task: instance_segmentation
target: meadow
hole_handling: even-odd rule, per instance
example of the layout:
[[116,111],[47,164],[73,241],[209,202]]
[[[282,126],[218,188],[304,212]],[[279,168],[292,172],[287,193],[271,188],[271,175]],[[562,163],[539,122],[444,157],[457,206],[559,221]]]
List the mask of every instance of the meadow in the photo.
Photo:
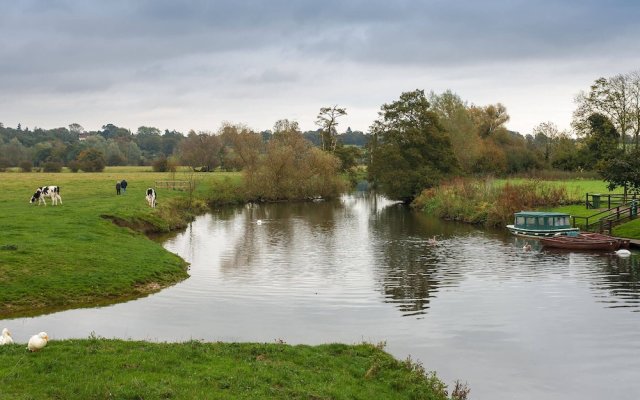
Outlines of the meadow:
[[[185,171],[173,173],[156,173],[145,167],[114,167],[99,173],[24,173],[10,172],[0,173],[1,190],[0,239],[0,318],[19,315],[35,315],[55,310],[111,303],[153,292],[184,279],[188,276],[186,262],[163,249],[161,245],[147,238],[141,231],[168,231],[185,225],[193,208],[198,212],[208,208],[205,199],[214,199],[225,191],[214,192],[216,187],[231,187],[241,179],[237,173],[220,173],[194,174]],[[157,180],[195,180],[196,186],[188,204],[189,192],[157,188],[158,208],[152,210],[144,199],[147,187],[154,187]],[[56,184],[61,187],[62,205],[52,206],[48,198],[46,206],[28,203],[36,187]],[[129,184],[125,194],[116,196],[115,182],[126,178]]]
[[196,341],[169,344],[89,338],[81,340],[53,341],[39,353],[27,353],[23,345],[0,346],[0,397],[17,400],[28,399],[246,399],[448,399],[445,386],[435,375],[428,373],[418,364],[410,361],[397,361],[378,346],[367,344],[353,345],[331,344],[316,346],[292,346],[281,343],[262,344],[246,343],[204,343]]

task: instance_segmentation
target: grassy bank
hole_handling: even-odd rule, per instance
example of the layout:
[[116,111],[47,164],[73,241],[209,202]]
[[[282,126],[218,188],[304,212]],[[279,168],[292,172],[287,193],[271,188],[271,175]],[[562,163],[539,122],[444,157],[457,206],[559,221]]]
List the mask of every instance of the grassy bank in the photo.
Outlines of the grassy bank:
[[284,344],[263,344],[203,343],[195,341],[171,344],[97,339],[53,341],[41,352],[28,354],[23,345],[0,346],[0,397],[16,399],[313,399],[447,399],[446,389],[440,380],[413,362],[399,362],[378,347],[366,344],[351,346],[336,344],[316,346],[291,346]]
[[[181,172],[175,174],[151,172],[141,168],[109,168],[104,173],[0,173],[2,188],[0,192],[0,286],[0,319],[12,316],[41,314],[52,310],[104,304],[144,295],[182,280],[188,277],[184,261],[147,238],[140,231],[167,231],[185,225],[194,214],[206,208],[207,202],[231,202],[239,200],[239,174],[208,173],[195,175]],[[190,201],[187,192],[157,188],[159,208],[150,209],[145,200],[146,187],[155,187],[156,180],[195,179],[196,188]],[[36,187],[44,185],[60,185],[63,204],[58,206],[36,206],[28,202]],[[125,194],[116,197],[115,182],[124,178],[130,183]]]
[[458,179],[425,191],[414,201],[413,206],[427,213],[441,218],[491,226],[503,226],[512,220],[514,212],[525,210],[540,209],[548,209],[552,207],[562,207],[573,204],[584,203],[585,192],[596,193],[608,193],[605,182],[597,181],[574,180],[570,181],[542,181],[521,179],[507,180],[482,180]]

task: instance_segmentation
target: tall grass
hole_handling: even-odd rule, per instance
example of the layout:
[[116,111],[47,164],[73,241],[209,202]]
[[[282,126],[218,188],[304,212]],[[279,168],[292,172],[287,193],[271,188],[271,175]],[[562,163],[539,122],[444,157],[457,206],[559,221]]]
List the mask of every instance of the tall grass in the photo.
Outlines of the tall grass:
[[510,183],[498,184],[493,180],[455,179],[443,185],[423,191],[413,202],[413,206],[432,215],[445,219],[489,226],[501,226],[512,220],[514,212],[530,209],[567,204],[575,201],[579,197],[577,193],[570,194],[565,186],[554,185],[539,181],[527,181],[519,183]]

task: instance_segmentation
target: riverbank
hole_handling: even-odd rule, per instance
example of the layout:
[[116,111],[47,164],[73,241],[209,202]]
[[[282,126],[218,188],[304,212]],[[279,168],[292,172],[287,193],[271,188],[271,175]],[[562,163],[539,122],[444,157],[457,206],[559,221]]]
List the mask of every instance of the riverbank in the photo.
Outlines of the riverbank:
[[34,398],[95,399],[115,398],[158,399],[164,398],[197,399],[241,398],[256,399],[448,399],[445,385],[434,375],[426,373],[420,365],[409,361],[398,361],[378,347],[367,344],[354,345],[330,344],[317,346],[243,343],[204,343],[197,341],[182,343],[154,343],[91,338],[83,340],[51,341],[48,346],[38,353],[28,353],[22,344],[0,346],[0,385],[3,398],[21,399]]
[[[147,238],[143,233],[166,232],[184,227],[196,214],[207,211],[209,204],[242,201],[239,189],[240,173],[175,174],[157,173],[129,167],[125,168],[111,168],[102,173],[0,173],[3,189],[0,193],[0,201],[3,211],[0,215],[0,281],[0,318],[36,315],[64,309],[102,305],[147,295],[187,278],[187,264],[181,259]],[[152,210],[145,201],[146,187],[155,187],[158,180],[192,179],[197,184],[193,193],[157,188],[158,207]],[[48,206],[28,204],[35,188],[43,185],[58,185],[61,189],[62,205]],[[125,178],[130,183],[125,193],[116,196],[115,182]]]

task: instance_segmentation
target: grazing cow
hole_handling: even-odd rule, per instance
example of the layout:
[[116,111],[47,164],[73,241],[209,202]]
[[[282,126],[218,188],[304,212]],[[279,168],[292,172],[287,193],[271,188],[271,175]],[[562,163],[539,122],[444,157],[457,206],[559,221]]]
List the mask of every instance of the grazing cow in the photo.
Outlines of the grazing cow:
[[45,186],[37,188],[30,201],[30,203],[34,203],[37,201],[39,206],[42,202],[46,207],[45,197],[49,197],[52,201],[52,205],[56,205],[58,201],[62,204],[62,200],[60,194],[60,186]]
[[148,188],[146,191],[146,199],[150,207],[155,208],[156,204],[156,191],[152,188]]

